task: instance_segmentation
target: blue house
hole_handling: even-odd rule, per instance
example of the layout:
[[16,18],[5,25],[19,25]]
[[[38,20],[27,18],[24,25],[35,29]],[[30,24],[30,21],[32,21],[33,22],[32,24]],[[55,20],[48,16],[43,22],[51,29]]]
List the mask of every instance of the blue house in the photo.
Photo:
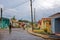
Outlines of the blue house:
[[60,33],[60,13],[56,13],[56,14],[50,16],[51,20],[51,27],[52,33]]
[[5,28],[9,27],[9,24],[10,22],[8,18],[2,18],[2,21],[0,17],[0,28]]

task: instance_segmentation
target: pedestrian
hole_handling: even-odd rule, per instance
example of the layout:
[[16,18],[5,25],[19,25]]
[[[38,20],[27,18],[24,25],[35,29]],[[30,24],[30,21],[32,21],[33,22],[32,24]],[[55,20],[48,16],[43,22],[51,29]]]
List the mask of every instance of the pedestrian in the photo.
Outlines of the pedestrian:
[[22,25],[22,26],[25,31],[25,24]]
[[9,27],[9,34],[11,34],[11,28],[12,26],[10,22]]

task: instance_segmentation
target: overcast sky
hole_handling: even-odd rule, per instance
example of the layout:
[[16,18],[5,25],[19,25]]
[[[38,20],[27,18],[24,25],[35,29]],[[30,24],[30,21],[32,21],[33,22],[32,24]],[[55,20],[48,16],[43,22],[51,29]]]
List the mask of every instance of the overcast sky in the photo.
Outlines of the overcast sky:
[[[17,18],[15,19],[20,19],[31,20],[30,9],[30,4],[29,0],[0,0],[0,9],[2,6],[3,10],[3,17],[12,18],[14,16]],[[60,0],[33,0],[33,12],[35,7],[36,11],[35,9],[36,16],[36,20],[40,20],[42,18],[49,17],[49,16],[58,12],[60,12]]]

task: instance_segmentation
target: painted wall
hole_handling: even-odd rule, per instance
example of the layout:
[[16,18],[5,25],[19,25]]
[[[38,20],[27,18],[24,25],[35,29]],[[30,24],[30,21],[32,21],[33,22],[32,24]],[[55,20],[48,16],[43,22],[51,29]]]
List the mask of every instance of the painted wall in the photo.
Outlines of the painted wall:
[[60,33],[60,17],[59,19],[57,18],[53,18],[52,20],[51,18],[51,22],[52,26],[51,24],[52,28],[51,26],[52,32],[53,33]]
[[[51,20],[48,18],[43,18],[41,22],[41,29],[43,30],[47,30],[47,32],[50,32],[54,34],[56,33],[60,33],[60,17],[59,19],[55,18],[51,18]],[[50,23],[52,24],[49,24]]]
[[9,22],[10,24],[9,19],[3,18],[4,19],[0,20],[0,28],[5,28],[9,27]]
[[43,18],[42,21],[41,26],[42,24],[41,29],[43,30],[47,32],[47,33],[51,33],[51,19],[49,18]]
[[55,18],[55,33],[60,33],[60,18]]

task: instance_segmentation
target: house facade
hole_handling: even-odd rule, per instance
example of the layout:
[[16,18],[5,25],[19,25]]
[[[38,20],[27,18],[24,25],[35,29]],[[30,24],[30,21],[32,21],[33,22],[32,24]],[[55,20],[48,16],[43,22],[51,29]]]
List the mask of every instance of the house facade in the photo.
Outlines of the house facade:
[[7,18],[2,18],[2,21],[0,18],[0,28],[5,28],[9,27],[10,20]]
[[41,25],[40,29],[43,30],[48,33],[51,33],[51,19],[49,18],[42,18],[41,21]]
[[39,21],[38,25],[39,23],[40,30],[44,30],[46,32],[54,34],[59,33],[60,33],[60,13],[55,13],[57,14],[54,14],[50,16],[47,18],[43,18]]
[[14,19],[11,19],[10,21],[12,25],[12,28],[19,28],[19,24],[18,20]]
[[51,18],[51,25],[52,33],[60,33],[60,13],[56,13],[56,14],[50,16],[49,18]]

